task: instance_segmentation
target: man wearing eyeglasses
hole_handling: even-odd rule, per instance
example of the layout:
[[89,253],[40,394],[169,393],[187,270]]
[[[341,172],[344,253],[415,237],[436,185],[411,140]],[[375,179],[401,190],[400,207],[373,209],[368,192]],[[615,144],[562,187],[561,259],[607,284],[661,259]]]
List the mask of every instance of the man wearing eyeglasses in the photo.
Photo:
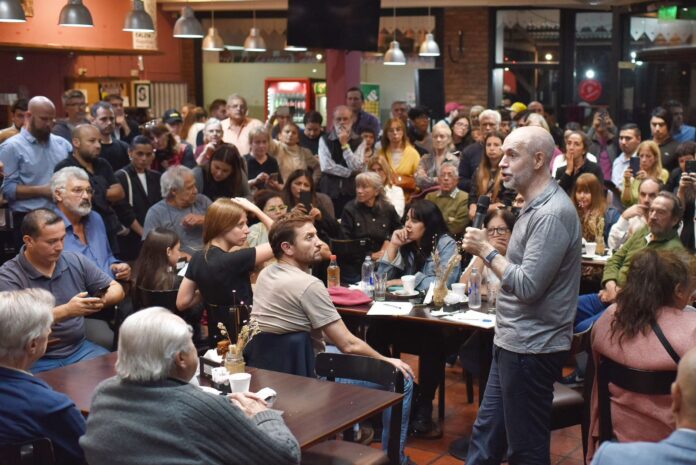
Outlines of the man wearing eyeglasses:
[[94,191],[91,201],[95,211],[100,214],[104,222],[111,249],[116,255],[120,252],[116,238],[117,234],[127,233],[127,229],[122,225],[112,205],[116,204],[125,198],[125,192],[115,176],[114,172],[109,162],[100,157],[101,149],[101,135],[99,129],[89,124],[77,126],[73,131],[72,141],[73,145],[73,153],[55,166],[55,172],[69,166],[81,168],[88,174],[91,187]]
[[242,156],[250,153],[249,134],[252,130],[258,127],[263,127],[263,123],[256,119],[247,116],[248,110],[248,106],[244,97],[238,94],[233,94],[228,97],[227,104],[227,113],[228,117],[221,122],[223,133],[223,141],[236,146]]
[[452,235],[461,235],[470,223],[468,212],[468,194],[458,189],[457,184],[459,179],[457,166],[448,162],[443,162],[438,176],[439,190],[427,194],[426,199],[436,204],[442,213],[444,219]]
[[51,133],[55,117],[55,106],[47,97],[37,96],[29,101],[26,117],[27,122],[18,135],[9,139],[0,146],[0,161],[4,166],[4,181],[2,187],[3,194],[11,209],[16,233],[15,241],[18,249],[22,244],[22,238],[19,232],[19,225],[26,214],[34,209],[50,206],[51,195],[49,186],[50,176],[56,164],[68,156],[72,149],[68,141]]
[[71,141],[71,134],[75,127],[81,124],[89,123],[86,117],[86,110],[87,106],[84,94],[80,90],[74,89],[70,89],[65,91],[62,97],[62,101],[66,117],[56,121],[52,129],[53,134],[62,137],[69,142]]

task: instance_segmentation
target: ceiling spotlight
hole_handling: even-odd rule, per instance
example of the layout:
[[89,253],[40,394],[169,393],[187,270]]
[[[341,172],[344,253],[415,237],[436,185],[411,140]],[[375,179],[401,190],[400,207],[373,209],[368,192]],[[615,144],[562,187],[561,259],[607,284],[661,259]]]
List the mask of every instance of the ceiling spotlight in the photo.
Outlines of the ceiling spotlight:
[[26,22],[26,18],[25,13],[20,3],[20,0],[0,0],[0,22]]
[[68,0],[67,4],[62,8],[59,17],[59,25],[73,27],[93,27],[93,20],[90,12],[83,4],[82,0]]
[[588,69],[585,73],[585,77],[588,79],[594,79],[596,74],[594,70],[590,69]]
[[133,0],[133,9],[127,14],[123,29],[123,31],[132,32],[154,32],[155,30],[152,17],[145,10],[144,5],[142,0]]
[[189,6],[182,7],[182,14],[176,22],[174,27],[173,36],[176,38],[203,38],[204,36],[202,25],[200,23],[196,18],[193,11]]
[[244,50],[248,52],[266,52],[266,44],[263,38],[260,33],[260,29],[256,27],[255,18],[255,9],[253,12],[253,18],[252,27],[249,34],[245,40],[244,45]]
[[23,61],[24,59],[23,55],[22,54],[18,52],[16,55],[16,61]]
[[202,50],[207,51],[222,51],[225,49],[224,45],[224,41],[219,34],[217,29],[214,24],[214,11],[211,11],[211,25],[206,36],[203,40],[202,45]]

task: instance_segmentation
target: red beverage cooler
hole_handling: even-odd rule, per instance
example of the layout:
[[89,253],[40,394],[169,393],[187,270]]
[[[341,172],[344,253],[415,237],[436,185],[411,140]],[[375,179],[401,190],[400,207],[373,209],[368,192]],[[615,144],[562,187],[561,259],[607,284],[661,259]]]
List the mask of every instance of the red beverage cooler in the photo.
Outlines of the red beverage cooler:
[[302,126],[304,116],[308,110],[320,110],[318,106],[322,96],[316,93],[314,89],[325,89],[325,81],[306,78],[271,78],[265,80],[265,112],[264,117],[267,121],[269,117],[279,106],[288,106],[293,116],[293,122]]

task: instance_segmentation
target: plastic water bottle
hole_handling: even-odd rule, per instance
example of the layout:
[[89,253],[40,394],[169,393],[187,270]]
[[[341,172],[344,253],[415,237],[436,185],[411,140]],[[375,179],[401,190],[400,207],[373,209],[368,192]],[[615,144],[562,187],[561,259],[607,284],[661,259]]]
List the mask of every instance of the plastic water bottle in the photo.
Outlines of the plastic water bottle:
[[374,264],[370,256],[367,255],[362,265],[362,271],[361,275],[363,292],[369,296],[372,297],[374,286]]
[[340,269],[337,263],[336,255],[331,255],[331,260],[329,266],[327,270],[327,287],[340,287]]
[[478,268],[474,267],[469,278],[469,288],[468,305],[469,309],[476,310],[481,309],[481,296],[480,292],[481,282],[481,276],[478,272]]

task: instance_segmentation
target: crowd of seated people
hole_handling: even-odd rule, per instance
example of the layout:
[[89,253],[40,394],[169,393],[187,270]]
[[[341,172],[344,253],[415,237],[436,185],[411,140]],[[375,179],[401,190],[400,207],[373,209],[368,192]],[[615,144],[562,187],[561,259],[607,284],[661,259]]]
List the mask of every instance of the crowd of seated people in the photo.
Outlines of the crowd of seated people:
[[[22,370],[39,372],[98,356],[116,348],[120,327],[126,317],[147,305],[149,291],[177,292],[173,311],[194,327],[207,323],[207,341],[212,347],[220,337],[217,321],[231,325],[229,308],[245,304],[252,310],[274,307],[275,294],[264,295],[258,307],[259,288],[252,290],[253,280],[272,290],[267,278],[284,270],[275,260],[291,257],[313,286],[325,281],[332,241],[365,239],[377,272],[389,274],[389,285],[401,285],[401,275],[416,275],[416,289],[425,293],[437,278],[432,253],[438,251],[442,263],[463,252],[458,241],[478,213],[484,214],[488,240],[504,256],[517,215],[529,212],[505,178],[511,154],[502,150],[507,135],[517,127],[538,126],[559,140],[549,169],[575,206],[584,242],[604,241],[613,253],[602,268],[589,269],[600,288],[579,297],[574,331],[604,331],[624,342],[612,348],[627,365],[640,365],[639,350],[631,345],[647,331],[625,321],[637,308],[628,297],[639,300],[651,292],[649,286],[632,285],[631,276],[656,284],[647,274],[679,266],[694,249],[694,218],[696,142],[677,101],[652,110],[649,121],[615,123],[605,109],[587,113],[587,121],[568,125],[565,134],[538,101],[509,110],[448,104],[444,119],[436,123],[427,108],[395,101],[384,124],[364,109],[364,97],[357,87],[347,90],[345,104],[332,109],[331,124],[324,129],[321,114],[308,111],[302,129],[292,122],[288,108],[279,108],[265,123],[248,116],[246,99],[238,93],[212,103],[208,113],[200,107],[167,110],[158,123],[139,127],[123,111],[123,99],[115,94],[87,107],[83,93],[72,90],[63,95],[65,118],[55,121],[56,107],[47,97],[37,96],[12,107],[26,120],[0,133],[0,162],[3,168],[2,193],[13,218],[17,255],[0,267],[0,292],[40,287],[53,293],[52,332],[59,341],[23,360]],[[367,336],[380,353],[414,351],[423,359],[411,430],[430,439],[443,433],[432,417],[432,403],[450,346],[438,329],[412,332],[405,326],[397,331],[376,323]],[[285,237],[273,250],[273,224],[303,214],[316,236],[311,249]],[[484,285],[497,279],[482,260],[475,257],[451,273],[447,284],[468,282],[473,266],[483,273]],[[339,256],[343,285],[360,282],[363,255]],[[651,322],[679,312],[692,300],[678,296],[646,311]],[[299,315],[303,328],[315,332],[332,322]],[[343,351],[351,351],[347,336],[340,331],[333,342]],[[675,427],[666,420],[658,436],[634,439],[660,440]],[[487,212],[479,212],[477,202],[484,195],[491,199]],[[650,139],[642,136],[640,125],[650,126]],[[683,293],[688,281],[670,283]],[[575,381],[585,374],[580,366]],[[265,320],[266,331],[275,326]],[[382,357],[362,347],[364,353]]]

